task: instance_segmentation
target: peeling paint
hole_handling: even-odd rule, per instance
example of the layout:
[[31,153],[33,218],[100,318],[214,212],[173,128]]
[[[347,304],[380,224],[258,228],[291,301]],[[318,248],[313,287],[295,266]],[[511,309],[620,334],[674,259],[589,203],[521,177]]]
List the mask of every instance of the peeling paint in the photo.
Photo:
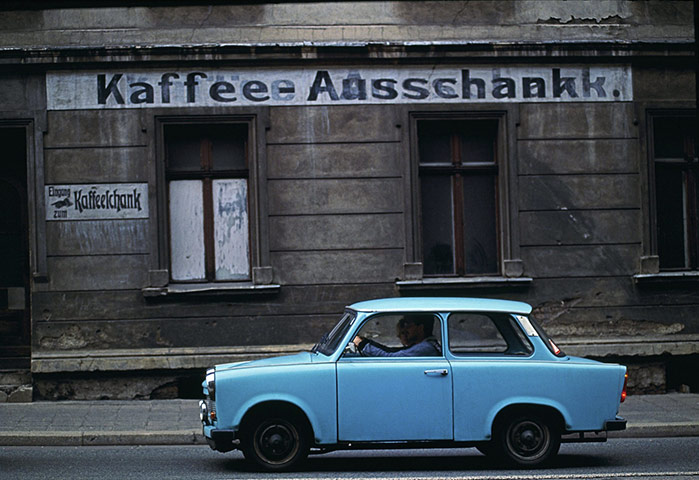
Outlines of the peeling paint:
[[216,214],[214,218],[216,275],[217,280],[241,280],[249,278],[250,273],[249,260],[249,238],[247,195],[247,181],[243,179],[214,180],[214,204],[216,208]]
[[567,298],[556,301],[546,302],[542,304],[538,305],[533,308],[533,314],[540,322],[548,327],[548,324],[561,316],[567,313],[579,303],[583,300],[577,296],[576,298]]
[[77,326],[73,326],[65,332],[58,336],[53,337],[51,336],[45,336],[40,339],[40,345],[43,349],[54,350],[68,350],[84,348],[90,344],[85,339]]
[[547,19],[539,19],[536,24],[545,25],[564,25],[569,26],[576,25],[620,25],[625,23],[620,15],[610,15],[602,18],[586,17],[582,17],[578,18],[572,15],[571,15],[564,19],[554,17],[550,17]]

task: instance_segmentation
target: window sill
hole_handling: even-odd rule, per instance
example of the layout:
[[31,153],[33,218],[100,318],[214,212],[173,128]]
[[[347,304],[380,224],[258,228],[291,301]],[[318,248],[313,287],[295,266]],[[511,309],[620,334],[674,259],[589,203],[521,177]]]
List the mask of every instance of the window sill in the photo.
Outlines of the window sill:
[[633,276],[634,282],[637,284],[669,284],[676,283],[699,282],[699,271],[666,272],[647,274],[637,274]]
[[396,284],[400,290],[426,290],[450,288],[515,288],[528,286],[533,282],[533,278],[529,277],[512,277],[490,276],[483,276],[481,277],[449,277],[425,278],[418,280],[413,280],[397,281]]
[[273,294],[278,293],[281,288],[280,284],[254,284],[250,282],[240,282],[238,283],[213,283],[191,284],[172,284],[162,287],[147,287],[142,289],[143,296],[147,298],[160,298],[170,296],[238,296],[268,294]]

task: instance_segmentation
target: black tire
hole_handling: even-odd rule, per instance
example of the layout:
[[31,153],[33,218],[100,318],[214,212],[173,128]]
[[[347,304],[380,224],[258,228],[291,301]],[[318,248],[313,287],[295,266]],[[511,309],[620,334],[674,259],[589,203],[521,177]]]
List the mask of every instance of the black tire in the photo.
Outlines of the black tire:
[[295,415],[272,415],[259,417],[251,422],[243,433],[242,448],[245,458],[265,470],[272,471],[287,471],[307,457],[309,450],[309,436],[308,429],[303,421]]
[[508,417],[500,426],[497,431],[496,443],[505,460],[509,463],[522,467],[535,467],[544,465],[558,453],[561,441],[559,432],[554,423],[537,414],[527,414],[523,413]]

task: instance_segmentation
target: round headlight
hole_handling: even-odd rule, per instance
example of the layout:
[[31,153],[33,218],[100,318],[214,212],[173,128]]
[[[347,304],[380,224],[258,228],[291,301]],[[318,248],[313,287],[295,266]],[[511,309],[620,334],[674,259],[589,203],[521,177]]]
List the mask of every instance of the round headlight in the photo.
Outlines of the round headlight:
[[208,414],[208,409],[207,405],[205,401],[201,401],[199,402],[200,412],[200,421],[206,425],[210,424],[209,423]]

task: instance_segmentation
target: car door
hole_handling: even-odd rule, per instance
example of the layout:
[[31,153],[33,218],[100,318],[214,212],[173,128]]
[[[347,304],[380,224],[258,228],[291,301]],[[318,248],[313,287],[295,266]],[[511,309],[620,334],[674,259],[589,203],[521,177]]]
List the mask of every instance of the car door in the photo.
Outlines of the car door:
[[[367,442],[390,441],[448,440],[453,438],[452,388],[451,367],[442,353],[438,356],[422,357],[364,357],[343,355],[337,362],[338,413],[338,441],[363,441]],[[435,332],[441,341],[441,323],[437,318]]]
[[510,314],[490,312],[452,313],[448,318],[448,353],[452,367],[454,404],[454,440],[459,441],[483,441],[492,438],[492,420],[495,413],[511,397],[530,399],[540,397],[552,384],[535,380],[544,369],[532,367],[532,362],[527,361],[535,350]]

